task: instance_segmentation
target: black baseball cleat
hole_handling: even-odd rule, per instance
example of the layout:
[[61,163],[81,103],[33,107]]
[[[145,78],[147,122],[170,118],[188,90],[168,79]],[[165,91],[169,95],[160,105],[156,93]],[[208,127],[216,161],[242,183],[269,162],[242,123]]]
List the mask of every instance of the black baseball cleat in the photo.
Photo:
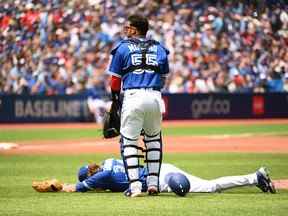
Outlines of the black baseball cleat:
[[267,168],[265,167],[260,167],[256,172],[257,178],[257,182],[256,186],[262,190],[262,191],[266,193],[268,192],[272,193],[276,193],[276,190],[269,176],[269,173]]
[[158,189],[156,186],[149,186],[147,190],[148,194],[148,195],[155,196],[159,194]]

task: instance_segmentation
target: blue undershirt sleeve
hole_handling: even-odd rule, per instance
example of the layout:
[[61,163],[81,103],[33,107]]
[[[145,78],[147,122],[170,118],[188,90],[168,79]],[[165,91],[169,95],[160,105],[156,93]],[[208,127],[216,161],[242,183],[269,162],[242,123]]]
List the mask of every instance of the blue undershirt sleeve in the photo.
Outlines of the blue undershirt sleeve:
[[82,182],[78,182],[76,185],[76,191],[79,192],[85,192],[91,190],[97,189],[98,188],[102,189],[106,189],[105,187],[110,180],[111,175],[111,171],[109,170],[105,171],[102,171],[97,173],[92,176],[88,177],[87,179]]

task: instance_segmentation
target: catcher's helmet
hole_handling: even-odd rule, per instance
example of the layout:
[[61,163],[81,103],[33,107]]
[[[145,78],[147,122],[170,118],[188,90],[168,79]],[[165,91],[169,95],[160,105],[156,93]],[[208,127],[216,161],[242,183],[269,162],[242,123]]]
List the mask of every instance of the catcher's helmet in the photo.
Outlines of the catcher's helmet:
[[88,164],[87,166],[83,166],[79,169],[78,174],[78,180],[81,182],[85,180],[88,176]]
[[173,173],[169,179],[168,181],[168,185],[175,194],[179,196],[184,196],[189,192],[190,188],[190,183],[188,179],[184,174],[180,173]]

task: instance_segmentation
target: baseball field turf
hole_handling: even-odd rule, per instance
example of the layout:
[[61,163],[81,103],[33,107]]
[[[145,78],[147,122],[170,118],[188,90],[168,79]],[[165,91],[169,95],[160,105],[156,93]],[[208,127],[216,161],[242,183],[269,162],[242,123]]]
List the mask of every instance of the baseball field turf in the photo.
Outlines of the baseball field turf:
[[[278,194],[270,194],[262,193],[257,187],[244,187],[213,194],[199,193],[193,193],[181,198],[172,193],[164,193],[156,197],[144,197],[133,199],[124,197],[122,193],[101,192],[77,193],[39,193],[34,191],[31,186],[32,180],[40,180],[56,178],[64,182],[75,183],[77,170],[81,165],[94,161],[98,162],[111,157],[119,158],[117,139],[107,142],[100,138],[101,132],[98,127],[32,127],[4,127],[0,127],[0,143],[12,142],[20,145],[17,149],[0,150],[0,215],[51,215],[55,216],[72,215],[179,215],[251,215],[256,216],[287,215],[288,209],[288,189],[278,189]],[[165,125],[163,130],[165,150],[164,155],[164,161],[173,164],[194,175],[209,179],[229,175],[239,175],[253,172],[263,165],[270,169],[272,180],[288,179],[288,123],[271,123],[248,124],[244,123],[235,124],[197,125],[193,124]],[[54,146],[53,151],[59,151],[55,155],[51,149],[46,151],[39,147],[47,148]],[[80,149],[87,148],[90,150],[75,152],[77,144]],[[73,141],[71,147],[74,152],[69,151],[69,143]],[[103,151],[103,146],[111,147],[107,151]],[[202,150],[201,146],[208,147],[207,151]],[[64,151],[59,147],[64,146]],[[40,151],[36,151],[38,146]]]

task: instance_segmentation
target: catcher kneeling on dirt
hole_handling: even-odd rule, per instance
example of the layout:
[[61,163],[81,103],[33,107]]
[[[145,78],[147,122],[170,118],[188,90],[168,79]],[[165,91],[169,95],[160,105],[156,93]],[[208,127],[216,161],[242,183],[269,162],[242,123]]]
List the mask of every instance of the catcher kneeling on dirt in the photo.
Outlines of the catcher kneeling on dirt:
[[[164,163],[161,167],[159,182],[161,192],[173,192],[179,196],[184,196],[189,192],[211,192],[219,192],[224,190],[241,186],[256,186],[266,193],[276,193],[275,188],[269,176],[267,168],[263,167],[259,168],[257,171],[250,174],[237,176],[228,176],[210,180],[206,180],[187,173],[171,164]],[[39,192],[76,192],[101,191],[124,192],[125,195],[129,196],[129,183],[122,160],[119,160],[111,158],[103,161],[101,165],[98,165],[94,163],[87,165],[81,167],[78,172],[78,178],[79,182],[75,184],[62,183],[56,179],[41,181],[32,181],[32,187]],[[139,168],[140,178],[142,185],[142,193],[147,191],[146,179],[148,174],[146,166],[142,168]]]

